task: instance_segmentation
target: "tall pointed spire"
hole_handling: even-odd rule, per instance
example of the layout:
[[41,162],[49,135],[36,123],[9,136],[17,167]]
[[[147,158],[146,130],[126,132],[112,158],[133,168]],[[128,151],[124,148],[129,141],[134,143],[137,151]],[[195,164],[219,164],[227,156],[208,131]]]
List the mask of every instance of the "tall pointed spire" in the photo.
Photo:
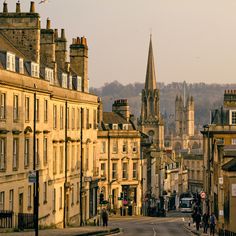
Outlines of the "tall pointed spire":
[[148,56],[147,69],[146,73],[145,88],[147,90],[152,90],[156,89],[156,81],[155,68],[153,52],[152,43],[152,36],[150,33],[149,53]]

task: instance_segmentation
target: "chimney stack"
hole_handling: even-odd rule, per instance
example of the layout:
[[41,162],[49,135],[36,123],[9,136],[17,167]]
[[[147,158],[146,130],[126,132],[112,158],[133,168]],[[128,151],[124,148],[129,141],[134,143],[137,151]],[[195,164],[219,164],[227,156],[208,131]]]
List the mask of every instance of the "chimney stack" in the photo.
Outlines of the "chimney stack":
[[49,18],[47,18],[46,27],[46,29],[50,29],[51,27],[51,22]]
[[5,1],[3,4],[3,13],[8,13],[8,9],[7,4]]
[[31,0],[30,7],[30,13],[35,13],[35,3],[32,1]]
[[20,3],[19,0],[16,4],[16,13],[20,13],[21,11],[20,7]]
[[61,29],[61,39],[65,39],[65,30],[63,29]]
[[55,40],[58,39],[58,29],[54,29],[54,36]]

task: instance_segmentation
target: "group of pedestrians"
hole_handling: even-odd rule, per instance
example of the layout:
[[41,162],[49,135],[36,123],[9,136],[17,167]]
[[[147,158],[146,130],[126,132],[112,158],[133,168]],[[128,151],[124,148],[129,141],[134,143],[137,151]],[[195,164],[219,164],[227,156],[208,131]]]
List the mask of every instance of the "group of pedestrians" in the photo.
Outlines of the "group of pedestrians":
[[213,212],[210,216],[208,213],[204,213],[202,217],[200,210],[199,212],[198,210],[194,215],[193,213],[193,220],[196,224],[196,230],[199,231],[200,225],[202,222],[203,229],[203,233],[208,233],[208,229],[210,226],[210,235],[215,235],[216,218]]

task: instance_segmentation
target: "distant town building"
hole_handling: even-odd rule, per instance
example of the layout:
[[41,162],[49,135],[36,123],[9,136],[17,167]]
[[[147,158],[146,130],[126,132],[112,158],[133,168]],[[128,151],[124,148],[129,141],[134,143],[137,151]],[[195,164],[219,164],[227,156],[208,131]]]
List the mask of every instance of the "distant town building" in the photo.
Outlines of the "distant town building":
[[127,214],[134,215],[140,214],[141,210],[142,188],[141,184],[142,174],[140,155],[140,141],[141,137],[139,132],[134,125],[130,111],[127,99],[119,99],[114,101],[112,108],[112,112],[103,112],[101,106],[99,109],[100,119],[97,142],[97,151],[96,156],[97,160],[100,180],[99,183],[99,194],[104,194],[104,200],[108,201],[108,206],[116,213],[120,213],[120,209]]
[[235,161],[236,155],[236,90],[226,90],[224,94],[224,102],[222,107],[211,112],[211,123],[204,126],[204,130],[202,132],[203,136],[204,170],[204,190],[207,196],[204,202],[204,211],[214,212],[217,218],[218,226],[219,229],[222,234],[226,234],[236,233],[236,228],[234,223],[236,219],[235,211],[236,197],[235,199],[236,179],[236,165]]

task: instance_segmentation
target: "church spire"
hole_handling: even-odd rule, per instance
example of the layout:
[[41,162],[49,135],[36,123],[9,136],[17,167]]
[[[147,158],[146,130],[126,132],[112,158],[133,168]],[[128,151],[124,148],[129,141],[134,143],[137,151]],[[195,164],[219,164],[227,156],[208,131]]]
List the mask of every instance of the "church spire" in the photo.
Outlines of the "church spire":
[[155,68],[153,52],[152,43],[152,35],[150,35],[149,52],[148,57],[147,68],[146,75],[145,86],[145,90],[152,90],[156,89],[156,81]]

